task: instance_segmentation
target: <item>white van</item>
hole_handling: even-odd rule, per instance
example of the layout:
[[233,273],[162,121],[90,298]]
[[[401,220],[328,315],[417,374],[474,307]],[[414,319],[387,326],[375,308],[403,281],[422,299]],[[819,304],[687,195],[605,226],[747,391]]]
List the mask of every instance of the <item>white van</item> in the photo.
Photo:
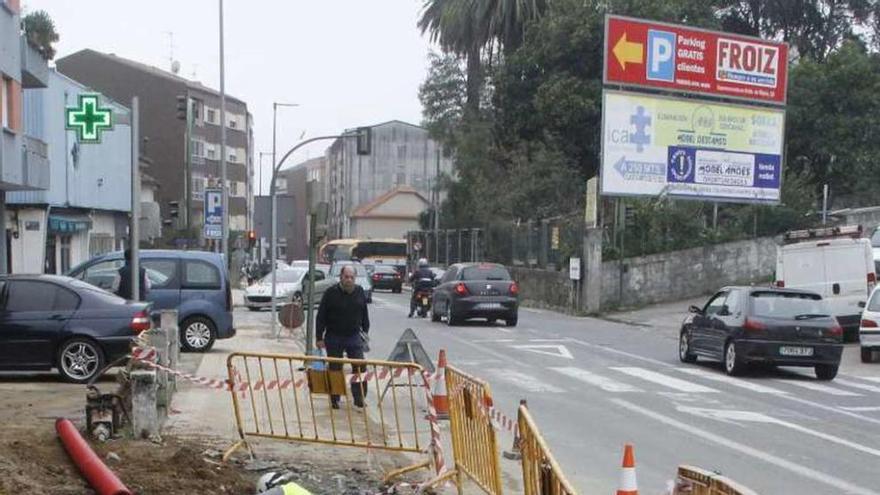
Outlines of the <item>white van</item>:
[[860,237],[862,229],[858,225],[790,232],[785,235],[785,241],[791,243],[777,248],[776,286],[801,289],[816,292],[827,300],[832,312],[845,331],[845,340],[857,340],[862,309],[875,286],[876,278],[874,258],[870,239]]

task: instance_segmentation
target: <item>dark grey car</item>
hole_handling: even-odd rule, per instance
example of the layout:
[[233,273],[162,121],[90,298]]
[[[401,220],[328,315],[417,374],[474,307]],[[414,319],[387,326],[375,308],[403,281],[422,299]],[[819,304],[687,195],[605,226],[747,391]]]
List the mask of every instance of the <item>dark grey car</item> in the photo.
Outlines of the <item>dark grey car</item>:
[[518,304],[519,286],[511,277],[507,269],[502,265],[490,263],[464,263],[450,266],[434,291],[431,312],[433,321],[440,321],[442,316],[446,316],[447,324],[451,326],[472,318],[484,318],[491,324],[500,319],[505,321],[508,326],[516,326],[518,319]]
[[679,356],[681,361],[691,363],[699,357],[722,361],[726,374],[739,375],[750,363],[763,363],[772,365],[813,367],[819,380],[831,380],[836,376],[841,358],[843,330],[820,295],[812,292],[789,289],[742,287],[727,287],[712,296],[702,308],[692,306],[682,326],[679,341]]

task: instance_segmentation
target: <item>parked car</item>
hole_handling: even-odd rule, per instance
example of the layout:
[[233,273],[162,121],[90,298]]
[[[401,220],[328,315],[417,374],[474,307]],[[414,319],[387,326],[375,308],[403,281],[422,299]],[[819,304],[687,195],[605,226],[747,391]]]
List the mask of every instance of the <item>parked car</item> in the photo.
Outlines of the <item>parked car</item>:
[[[216,339],[232,338],[235,334],[232,312],[233,308],[230,282],[222,255],[212,252],[169,250],[140,250],[140,263],[145,269],[151,283],[146,299],[152,303],[153,310],[174,309],[178,310],[181,346],[184,351],[201,352],[209,351]],[[122,252],[115,252],[96,257],[73,268],[68,275],[112,292],[118,287],[118,271],[124,264]]]
[[337,281],[343,266],[352,265],[355,267],[356,275],[355,283],[363,288],[368,303],[372,303],[372,294],[373,286],[365,266],[359,262],[347,261],[337,261],[332,265],[330,273],[330,281],[329,285],[331,285]]
[[[292,302],[303,302],[308,291],[308,269],[297,266],[276,272],[276,305]],[[271,307],[271,284],[272,280],[271,273],[247,288],[245,292],[245,303],[249,310],[256,311],[264,308]],[[323,270],[315,268],[316,305],[320,300],[324,285],[318,282],[325,280],[326,275]]]
[[10,275],[0,277],[0,370],[49,370],[55,367],[65,380],[77,383],[86,383],[95,377],[105,366],[128,354],[132,340],[141,332],[150,328],[149,303],[131,302],[91,285],[69,277],[50,275]]
[[819,380],[832,380],[837,374],[843,348],[842,342],[843,330],[831,313],[829,305],[818,293],[792,289],[741,287],[728,287],[720,290],[701,308],[692,306],[681,328],[679,342],[679,357],[682,362],[693,363],[700,357],[722,361],[726,374],[739,375],[751,364],[758,363],[787,366],[813,366]]
[[382,289],[383,290],[389,290],[394,293],[398,293],[402,292],[402,287],[403,281],[401,275],[395,267],[387,265],[375,265],[374,270],[371,276],[372,284],[374,290]]
[[466,263],[449,266],[433,293],[431,314],[432,321],[439,322],[444,315],[448,325],[452,326],[470,318],[485,318],[491,324],[500,319],[504,320],[509,327],[516,326],[518,319],[518,302],[519,288],[517,283],[513,281],[507,269],[503,265],[487,263]]
[[869,363],[873,361],[873,353],[880,350],[880,288],[875,288],[871,295],[861,316],[859,333],[860,337],[860,347],[861,361],[865,363]]
[[846,340],[854,340],[858,338],[860,316],[865,303],[876,283],[876,269],[870,239],[860,238],[861,230],[859,226],[842,226],[833,228],[815,229],[790,232],[785,235],[786,242],[793,242],[778,249],[776,275],[776,286],[781,287],[807,290],[820,294],[827,302],[832,313],[844,329]]

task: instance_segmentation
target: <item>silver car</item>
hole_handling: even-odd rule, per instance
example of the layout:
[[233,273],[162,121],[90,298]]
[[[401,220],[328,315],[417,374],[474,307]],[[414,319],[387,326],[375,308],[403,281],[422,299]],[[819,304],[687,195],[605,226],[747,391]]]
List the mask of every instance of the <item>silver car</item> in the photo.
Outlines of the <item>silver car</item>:
[[368,303],[372,303],[372,282],[366,268],[362,263],[349,261],[338,261],[332,265],[330,272],[330,279],[338,279],[343,266],[350,265],[355,266],[356,276],[355,283],[363,288]]
[[[296,267],[276,271],[276,305],[285,304],[289,302],[302,302],[308,290],[307,283],[307,269]],[[254,311],[271,306],[271,284],[272,278],[270,273],[252,285],[245,291],[245,304],[250,310]],[[324,289],[326,289],[326,275],[323,270],[315,269],[315,300],[319,301]]]

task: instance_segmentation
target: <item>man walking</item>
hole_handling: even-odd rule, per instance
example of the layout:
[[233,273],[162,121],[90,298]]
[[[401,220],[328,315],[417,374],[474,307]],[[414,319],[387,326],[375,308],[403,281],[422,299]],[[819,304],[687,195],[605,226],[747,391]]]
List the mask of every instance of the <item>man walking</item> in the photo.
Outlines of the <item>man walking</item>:
[[[325,348],[329,357],[346,357],[350,359],[364,359],[364,335],[368,334],[370,325],[365,293],[361,287],[355,284],[355,268],[351,265],[344,265],[340,273],[340,282],[325,291],[320,303],[316,321],[316,344],[318,348]],[[367,382],[352,383],[351,390],[355,407],[363,408],[367,389]],[[331,395],[331,402],[334,409],[339,409],[339,395]],[[342,370],[342,363],[330,363],[329,370]],[[366,366],[353,366],[353,373],[366,372]]]

